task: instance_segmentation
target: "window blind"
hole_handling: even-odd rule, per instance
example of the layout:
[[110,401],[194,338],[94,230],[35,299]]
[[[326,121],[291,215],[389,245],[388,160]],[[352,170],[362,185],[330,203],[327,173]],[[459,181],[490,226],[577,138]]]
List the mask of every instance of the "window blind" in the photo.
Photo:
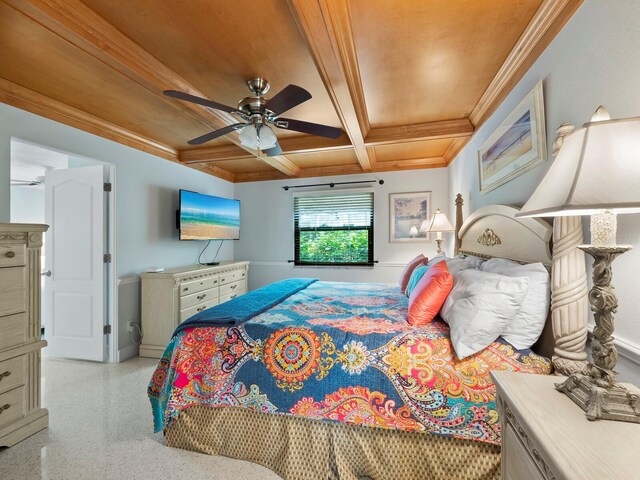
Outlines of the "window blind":
[[373,265],[373,235],[374,215],[373,192],[363,192],[314,196],[300,196],[294,198],[294,243],[295,253],[294,264],[299,265]]

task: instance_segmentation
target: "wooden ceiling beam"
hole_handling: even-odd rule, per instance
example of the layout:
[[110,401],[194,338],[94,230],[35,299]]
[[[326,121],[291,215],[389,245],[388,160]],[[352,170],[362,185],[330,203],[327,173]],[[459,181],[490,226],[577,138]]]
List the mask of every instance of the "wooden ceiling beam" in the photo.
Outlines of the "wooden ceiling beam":
[[[179,90],[201,97],[207,97],[183,78],[109,23],[79,0],[5,0],[8,5],[38,23],[64,40],[113,68],[123,75],[141,85],[173,106],[195,118],[209,128],[217,129],[239,121],[230,114],[188,102],[181,102],[163,95],[163,91],[169,89]],[[259,158],[288,175],[296,175],[299,169],[294,163],[282,156],[268,157],[259,154]],[[233,143],[242,148],[236,133],[225,136]],[[253,150],[245,149],[252,155]]]
[[290,9],[313,58],[317,68],[342,124],[352,144],[362,171],[371,171],[371,164],[365,144],[364,138],[369,129],[369,125],[352,30],[348,0],[287,0]]
[[212,147],[206,147],[180,150],[179,155],[180,161],[186,164],[211,163],[222,161],[243,159],[252,157],[248,155],[247,151],[233,144],[231,145],[224,145]]
[[123,128],[117,125],[80,110],[4,79],[0,77],[0,102],[4,103],[41,116],[102,137],[172,161],[178,161],[178,151],[171,147]]
[[500,104],[575,12],[583,2],[583,0],[544,0],[505,60],[494,78],[470,114],[469,119],[476,129],[495,111]]
[[[343,149],[352,148],[350,141],[345,134],[337,139],[332,139],[321,137],[304,136],[298,137],[286,137],[278,141],[283,151],[283,155],[303,153],[309,153],[321,151],[331,151]],[[181,150],[179,153],[180,160],[186,164],[205,163],[249,158],[256,155],[248,155],[246,151],[234,145],[225,145],[221,146],[198,148]]]
[[443,156],[447,166],[455,159],[458,154],[467,143],[470,139],[470,137],[459,137],[454,139],[444,153]]
[[420,124],[373,128],[365,138],[365,143],[367,147],[386,144],[403,143],[414,141],[429,140],[460,137],[470,137],[474,131],[474,127],[467,118],[430,122]]
[[[145,152],[174,162],[179,162],[179,156],[178,151],[171,147],[135,133],[58,101],[4,79],[0,78],[0,102],[4,103],[61,123]],[[204,165],[196,165],[191,167],[230,182],[235,182],[235,174],[216,166]]]

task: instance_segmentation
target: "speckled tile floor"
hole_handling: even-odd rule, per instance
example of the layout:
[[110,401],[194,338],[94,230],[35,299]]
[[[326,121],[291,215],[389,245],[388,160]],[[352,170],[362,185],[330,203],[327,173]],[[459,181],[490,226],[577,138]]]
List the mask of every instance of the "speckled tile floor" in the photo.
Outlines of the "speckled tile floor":
[[146,394],[146,388],[156,361],[137,357],[120,364],[102,364],[65,360],[43,359],[43,402],[50,415],[50,427],[12,447],[0,450],[0,480],[20,480],[43,479],[49,480],[154,479],[204,479],[223,480],[241,478],[256,480],[279,480],[279,476],[262,466],[224,457],[215,457],[166,447],[162,433],[153,434],[150,406]]

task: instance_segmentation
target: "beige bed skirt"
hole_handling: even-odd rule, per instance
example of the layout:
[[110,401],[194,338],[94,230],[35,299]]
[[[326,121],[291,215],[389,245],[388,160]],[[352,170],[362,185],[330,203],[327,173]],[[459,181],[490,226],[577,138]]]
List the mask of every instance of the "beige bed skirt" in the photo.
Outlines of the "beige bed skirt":
[[194,406],[183,411],[165,432],[168,446],[214,455],[221,455],[245,460],[266,466],[287,480],[352,480],[369,477],[375,480],[491,480],[500,478],[500,447],[478,442],[446,438],[425,434],[317,421],[296,417],[260,413],[244,408]]

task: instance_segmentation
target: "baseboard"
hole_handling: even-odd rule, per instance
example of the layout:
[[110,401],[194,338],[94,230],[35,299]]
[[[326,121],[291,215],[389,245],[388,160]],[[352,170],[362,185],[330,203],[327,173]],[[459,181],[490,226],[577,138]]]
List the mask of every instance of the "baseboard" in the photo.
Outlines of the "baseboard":
[[619,355],[623,357],[637,365],[640,366],[640,346],[622,338],[615,338],[614,342],[618,350]]
[[138,355],[139,351],[139,345],[132,344],[118,350],[118,357],[115,363],[120,363],[125,361]]

